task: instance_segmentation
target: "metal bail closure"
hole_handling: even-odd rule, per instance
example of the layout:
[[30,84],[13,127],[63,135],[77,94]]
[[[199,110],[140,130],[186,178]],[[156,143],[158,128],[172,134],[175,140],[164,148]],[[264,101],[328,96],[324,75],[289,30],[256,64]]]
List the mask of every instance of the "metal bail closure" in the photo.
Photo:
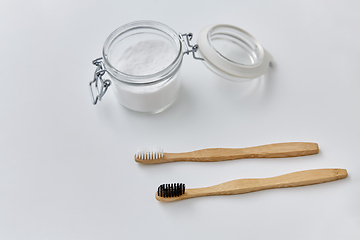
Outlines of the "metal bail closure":
[[[97,58],[92,62],[96,67],[96,69],[94,75],[94,79],[89,84],[90,92],[93,104],[96,105],[99,100],[100,102],[102,98],[111,84],[111,82],[109,79],[103,80],[103,76],[107,71],[105,68],[101,58]],[[96,89],[96,96],[94,96],[94,90],[92,89]]]
[[189,55],[189,53],[192,53],[194,59],[199,60],[203,60],[205,59],[196,56],[195,53],[198,49],[198,44],[193,45],[189,42],[192,40],[193,36],[193,34],[191,33],[186,33],[184,34],[180,34],[179,36],[180,38],[183,42],[186,48],[186,51],[184,51],[184,55],[185,54]]

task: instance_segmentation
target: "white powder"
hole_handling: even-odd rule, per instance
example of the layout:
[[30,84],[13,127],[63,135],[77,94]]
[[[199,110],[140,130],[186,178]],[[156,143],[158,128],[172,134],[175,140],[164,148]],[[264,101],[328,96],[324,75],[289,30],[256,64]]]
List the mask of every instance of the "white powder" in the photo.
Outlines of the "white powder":
[[164,69],[172,63],[175,59],[177,54],[172,47],[167,43],[163,41],[157,40],[150,40],[146,41],[141,41],[133,45],[126,49],[119,59],[116,66],[117,69],[127,74],[132,75],[147,75],[155,73],[160,71]]
[[152,113],[156,113],[160,112],[164,110],[172,104],[175,100],[178,94],[180,87],[180,79],[176,76],[175,76],[168,80],[164,83],[160,83],[144,87],[131,86],[118,81],[112,81],[115,83],[113,87],[118,100],[122,105],[132,110],[142,112]]
[[[180,81],[175,73],[175,75],[159,83],[148,85],[131,85],[117,81],[112,81],[115,83],[113,88],[120,103],[126,107],[135,111],[155,113],[163,110],[172,104],[178,93],[180,86]],[[156,73],[168,67],[175,59],[178,53],[169,43],[157,40],[148,40],[139,42],[127,48],[120,57],[115,68],[129,75],[142,76]]]

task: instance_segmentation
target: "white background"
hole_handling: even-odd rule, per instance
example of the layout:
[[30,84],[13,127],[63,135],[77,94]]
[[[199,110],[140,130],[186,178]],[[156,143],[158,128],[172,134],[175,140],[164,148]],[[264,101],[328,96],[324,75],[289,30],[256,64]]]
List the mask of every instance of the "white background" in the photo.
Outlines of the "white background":
[[[18,1],[2,0],[0,4],[0,57],[1,74],[0,115],[0,239],[10,240],[57,239],[262,239],[360,239],[360,181],[359,144],[360,62],[359,1],[137,1],[81,1],[77,0],[45,1]],[[91,61],[100,56],[103,44],[107,36],[119,26],[135,20],[155,20],[166,24],[178,32],[193,32],[196,38],[199,31],[208,24],[223,23],[235,25],[251,33],[274,57],[275,65],[266,78],[246,83],[236,83],[222,79],[208,70],[201,62],[185,55],[182,69],[182,88],[177,100],[171,108],[157,115],[149,115],[132,112],[119,105],[111,89],[97,106],[93,106],[90,100],[88,85],[95,69]],[[172,203],[161,203],[155,200],[154,194],[159,184],[173,182],[184,182],[188,188],[207,186],[239,178],[268,177],[295,171],[318,168],[347,168],[349,178],[334,182],[304,187],[270,190],[240,195],[196,198]],[[321,153],[312,156],[282,159],[250,159],[211,163],[176,163],[146,166],[135,163],[133,157],[138,147],[161,146],[168,152],[180,152],[212,147],[244,147],[287,141],[309,141],[319,143]]]

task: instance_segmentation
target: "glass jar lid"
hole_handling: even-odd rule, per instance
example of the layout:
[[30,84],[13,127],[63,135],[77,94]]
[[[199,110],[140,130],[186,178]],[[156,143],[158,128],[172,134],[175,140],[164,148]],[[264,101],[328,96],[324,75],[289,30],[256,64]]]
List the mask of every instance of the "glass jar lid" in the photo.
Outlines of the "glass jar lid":
[[211,70],[217,74],[230,80],[241,81],[257,78],[267,72],[269,66],[272,60],[272,56],[268,53],[254,37],[245,31],[237,27],[230,25],[221,24],[219,25],[210,25],[201,30],[197,41],[200,53],[204,60],[204,64]]

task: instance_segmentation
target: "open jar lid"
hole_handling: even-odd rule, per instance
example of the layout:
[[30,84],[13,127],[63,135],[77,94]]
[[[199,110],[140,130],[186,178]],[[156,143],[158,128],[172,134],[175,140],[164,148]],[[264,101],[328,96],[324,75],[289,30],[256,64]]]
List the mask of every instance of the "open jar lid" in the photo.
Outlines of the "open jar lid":
[[199,50],[201,55],[204,59],[204,64],[211,70],[217,74],[228,79],[236,81],[243,81],[256,78],[267,72],[268,68],[272,61],[272,57],[261,45],[254,37],[245,31],[235,26],[222,24],[218,25],[210,25],[201,30],[197,41]]

